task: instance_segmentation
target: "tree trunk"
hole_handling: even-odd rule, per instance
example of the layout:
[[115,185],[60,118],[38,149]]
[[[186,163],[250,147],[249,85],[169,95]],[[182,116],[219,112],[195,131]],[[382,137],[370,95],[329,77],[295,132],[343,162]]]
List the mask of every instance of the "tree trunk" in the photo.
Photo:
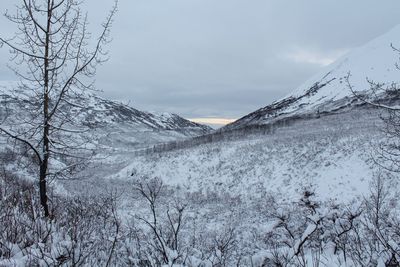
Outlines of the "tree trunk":
[[44,81],[43,104],[43,145],[42,149],[43,155],[43,159],[40,165],[40,175],[39,180],[40,198],[41,204],[44,210],[45,218],[50,216],[47,200],[48,202],[46,183],[48,164],[50,154],[49,141],[49,130],[50,126],[49,117],[49,61],[50,32],[52,12],[52,4],[51,0],[48,0],[47,13],[47,23],[45,44],[44,67]]
[[44,210],[45,217],[49,217],[50,215],[48,206],[47,201],[48,200],[47,196],[46,181],[47,163],[42,163],[40,166],[40,179],[39,184],[40,194],[40,198],[41,204]]

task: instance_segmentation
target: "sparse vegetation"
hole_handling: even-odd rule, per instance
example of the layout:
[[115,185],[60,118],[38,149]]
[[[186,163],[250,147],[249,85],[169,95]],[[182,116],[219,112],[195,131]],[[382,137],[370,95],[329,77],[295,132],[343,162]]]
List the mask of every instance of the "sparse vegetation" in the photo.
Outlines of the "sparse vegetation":
[[[19,88],[0,94],[0,230],[0,267],[47,266],[222,267],[239,266],[264,267],[309,267],[336,266],[359,267],[400,267],[400,204],[398,194],[400,162],[400,108],[385,105],[400,101],[396,83],[387,87],[370,81],[372,93],[363,92],[356,94],[347,77],[348,86],[355,95],[337,93],[334,86],[345,86],[342,66],[348,66],[346,61],[293,95],[250,114],[236,123],[211,134],[208,127],[195,124],[175,115],[155,115],[137,110],[126,105],[86,95],[86,91],[94,89],[91,82],[98,64],[103,62],[105,53],[102,48],[109,40],[108,36],[116,6],[111,10],[91,51],[86,17],[81,13],[79,0],[23,0],[15,15],[5,15],[18,26],[19,34],[13,39],[0,38],[0,45],[8,47],[17,63],[16,73],[22,80]],[[91,170],[86,166],[91,155],[98,159]],[[389,111],[381,121],[379,107]],[[363,97],[368,97],[384,101],[376,104]],[[102,126],[100,139],[96,137],[98,125]]]

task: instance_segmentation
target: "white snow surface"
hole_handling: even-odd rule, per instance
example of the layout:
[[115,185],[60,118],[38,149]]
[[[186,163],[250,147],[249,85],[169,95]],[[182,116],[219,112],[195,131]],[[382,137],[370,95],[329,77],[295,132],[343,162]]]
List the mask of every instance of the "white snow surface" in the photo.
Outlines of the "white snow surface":
[[400,82],[399,70],[395,67],[399,59],[399,54],[391,47],[400,48],[400,24],[387,33],[375,39],[360,47],[353,50],[322,70],[321,72],[312,77],[285,98],[292,96],[298,97],[305,94],[307,90],[317,82],[323,83],[331,81],[329,84],[323,87],[315,94],[299,102],[298,105],[308,109],[313,109],[324,102],[338,100],[347,96],[350,97],[354,95],[349,89],[345,81],[345,77],[350,73],[350,82],[356,92],[361,91],[369,90],[370,85],[367,80],[367,78],[376,82],[388,84]]
[[125,180],[136,179],[142,177],[159,177],[168,185],[180,187],[191,192],[217,192],[245,198],[259,198],[267,191],[275,193],[285,200],[292,201],[299,198],[305,189],[313,189],[322,200],[330,199],[341,202],[349,201],[368,192],[369,184],[377,169],[373,161],[375,153],[375,146],[382,137],[376,125],[380,123],[378,111],[371,109],[363,109],[342,114],[338,114],[314,120],[304,120],[287,127],[279,128],[276,132],[265,135],[256,135],[234,141],[227,141],[205,144],[197,147],[135,157],[132,162],[118,173],[109,177],[110,179]]

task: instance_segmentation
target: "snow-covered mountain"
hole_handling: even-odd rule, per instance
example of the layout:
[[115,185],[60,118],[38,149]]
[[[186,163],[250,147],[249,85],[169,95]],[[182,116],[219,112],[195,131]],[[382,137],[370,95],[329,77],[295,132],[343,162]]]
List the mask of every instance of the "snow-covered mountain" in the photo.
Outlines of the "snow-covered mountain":
[[[369,81],[386,84],[382,86],[390,86],[394,83],[398,84],[400,81],[400,71],[395,64],[399,62],[399,53],[392,48],[400,48],[400,25],[385,34],[352,51],[339,59],[311,78],[291,93],[282,99],[247,115],[223,128],[222,131],[241,128],[252,125],[257,125],[270,124],[285,118],[306,116],[317,117],[324,114],[335,112],[339,112],[353,108],[358,105],[363,104],[354,94],[370,97],[376,97],[390,101],[395,97],[385,95],[375,96],[367,95],[371,88]],[[351,91],[349,84],[353,87]]]
[[[168,113],[156,114],[138,110],[125,104],[101,98],[91,93],[85,96],[85,98],[75,100],[76,105],[75,110],[72,114],[76,116],[74,119],[87,126],[91,130],[81,134],[90,135],[96,135],[99,139],[100,143],[115,150],[116,149],[130,150],[145,147],[149,145],[188,138],[210,133],[213,130],[210,127],[192,122],[177,115]],[[19,116],[23,116],[21,109],[25,100],[21,92],[9,90],[16,84],[11,82],[4,82],[0,84],[0,119],[4,113],[8,113],[9,120],[13,121],[13,117]]]
[[84,117],[82,120],[89,125],[94,125],[97,133],[101,133],[100,143],[104,144],[114,150],[130,152],[133,150],[140,149],[156,144],[186,139],[211,133],[213,129],[207,126],[195,123],[185,119],[175,114],[165,113],[157,114],[138,110],[123,104],[93,96],[88,106],[82,113]]
[[136,130],[140,129],[147,130],[153,130],[160,131],[164,130],[180,132],[185,135],[192,136],[201,135],[211,131],[210,127],[192,122],[181,117],[175,114],[165,113],[157,114],[138,110],[124,104],[94,96],[92,96],[89,107],[88,106],[82,111],[85,117],[84,119],[87,123],[104,125],[102,124],[119,123],[130,123],[136,126]]

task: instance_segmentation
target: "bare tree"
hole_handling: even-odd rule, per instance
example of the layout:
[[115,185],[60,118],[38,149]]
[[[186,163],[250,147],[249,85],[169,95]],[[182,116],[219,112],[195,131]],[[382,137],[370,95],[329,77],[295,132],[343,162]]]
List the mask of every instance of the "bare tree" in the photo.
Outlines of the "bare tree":
[[[46,186],[47,180],[69,172],[78,166],[86,157],[87,148],[84,141],[72,137],[87,129],[80,128],[79,113],[82,110],[86,91],[95,89],[92,79],[96,72],[96,66],[106,60],[107,51],[103,50],[104,45],[110,41],[109,35],[111,24],[117,8],[117,1],[113,7],[102,26],[101,33],[97,39],[93,40],[88,30],[87,14],[83,13],[80,7],[82,0],[20,0],[21,4],[17,8],[16,14],[4,14],[8,19],[17,25],[18,30],[15,36],[9,40],[0,36],[0,46],[8,47],[12,56],[11,61],[15,63],[11,68],[20,79],[19,85],[9,101],[17,101],[21,111],[20,115],[14,114],[5,122],[0,125],[0,130],[3,134],[29,148],[38,166],[40,201],[46,217],[50,215],[49,211]],[[60,168],[51,168],[62,163]]]
[[[366,79],[369,86],[363,91],[356,91],[354,86],[351,81],[351,72],[349,72],[346,77],[346,82],[347,86],[352,93],[354,97],[362,103],[367,104],[368,106],[376,108],[381,111],[380,117],[383,123],[383,126],[379,128],[385,137],[384,141],[378,144],[377,155],[374,160],[379,166],[391,172],[400,172],[400,86],[398,83],[391,81],[375,81],[367,77]],[[395,53],[400,54],[400,50],[391,44],[391,47]],[[395,64],[396,69],[400,71],[400,64]]]
[[143,198],[149,206],[149,210],[151,214],[149,218],[138,216],[138,219],[150,230],[150,234],[144,238],[148,244],[152,253],[157,266],[165,264],[172,266],[185,259],[182,245],[181,234],[187,205],[177,202],[173,203],[172,208],[166,207],[166,216],[162,216],[158,211],[161,197],[164,187],[162,180],[158,178],[154,178],[149,181],[137,181],[134,188]]

